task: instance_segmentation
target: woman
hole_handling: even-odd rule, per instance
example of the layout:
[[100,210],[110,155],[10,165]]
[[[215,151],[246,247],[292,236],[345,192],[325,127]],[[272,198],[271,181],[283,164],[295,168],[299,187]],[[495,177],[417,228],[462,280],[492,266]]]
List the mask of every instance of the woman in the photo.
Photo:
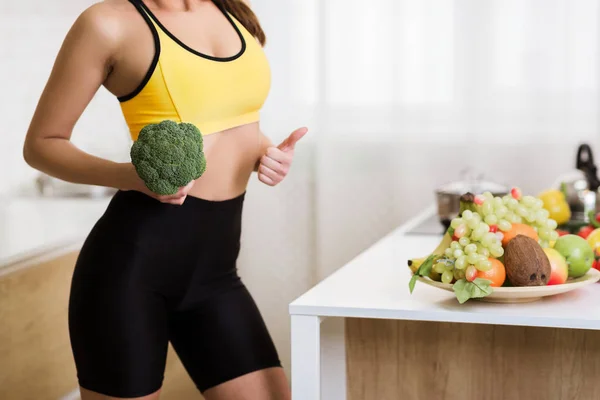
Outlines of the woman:
[[[70,337],[83,400],[134,398],[158,399],[162,382],[168,341],[172,343],[187,371],[207,400],[253,400],[290,399],[290,392],[275,349],[260,314],[235,269],[240,243],[242,205],[249,176],[256,170],[261,181],[270,186],[278,184],[289,171],[295,144],[306,132],[305,128],[298,129],[276,148],[259,130],[259,112],[269,92],[270,72],[262,47],[266,38],[252,10],[240,0],[107,0],[89,8],[79,16],[65,39],[31,123],[24,146],[24,157],[30,166],[66,181],[119,189],[82,247],[73,277],[69,307]],[[87,154],[70,143],[71,130],[101,84],[117,97],[134,141],[143,126],[165,120],[194,123],[204,135],[207,169],[202,177],[169,196],[159,196],[149,191],[130,163],[116,163]]]

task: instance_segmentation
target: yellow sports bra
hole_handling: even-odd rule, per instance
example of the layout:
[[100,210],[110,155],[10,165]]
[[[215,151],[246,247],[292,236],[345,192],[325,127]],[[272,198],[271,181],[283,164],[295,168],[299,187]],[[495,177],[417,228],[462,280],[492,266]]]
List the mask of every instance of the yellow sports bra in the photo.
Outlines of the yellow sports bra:
[[270,88],[270,67],[261,46],[242,24],[226,11],[219,7],[236,31],[241,41],[241,49],[237,54],[230,57],[222,58],[206,55],[192,49],[183,43],[165,28],[142,0],[129,0],[139,11],[151,29],[154,38],[155,54],[149,69],[139,86],[131,93],[118,99],[132,138],[135,141],[140,131],[145,125],[169,119],[178,122],[186,122],[195,124],[204,136],[259,120],[259,111],[267,98]]

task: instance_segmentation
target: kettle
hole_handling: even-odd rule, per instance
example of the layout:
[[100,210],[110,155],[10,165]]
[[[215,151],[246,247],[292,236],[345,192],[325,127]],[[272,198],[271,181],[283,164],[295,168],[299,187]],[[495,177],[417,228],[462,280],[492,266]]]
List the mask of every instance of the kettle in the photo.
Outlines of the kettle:
[[599,196],[600,181],[597,175],[597,167],[595,166],[593,154],[589,145],[584,143],[580,145],[577,152],[576,167],[577,171],[564,177],[561,181],[561,189],[565,194],[567,202],[571,210],[572,215],[571,219],[575,221],[588,223],[589,219],[588,215],[590,211],[600,212],[600,194]]

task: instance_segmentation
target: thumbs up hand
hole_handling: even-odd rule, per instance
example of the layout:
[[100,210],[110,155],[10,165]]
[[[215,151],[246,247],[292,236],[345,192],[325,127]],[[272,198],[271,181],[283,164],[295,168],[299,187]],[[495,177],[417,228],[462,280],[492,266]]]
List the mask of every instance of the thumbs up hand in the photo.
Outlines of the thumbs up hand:
[[281,182],[289,172],[294,154],[294,148],[297,142],[308,132],[307,128],[300,128],[291,133],[289,137],[276,147],[274,146],[267,148],[266,154],[261,157],[258,169],[258,177],[260,181],[270,186],[274,186]]

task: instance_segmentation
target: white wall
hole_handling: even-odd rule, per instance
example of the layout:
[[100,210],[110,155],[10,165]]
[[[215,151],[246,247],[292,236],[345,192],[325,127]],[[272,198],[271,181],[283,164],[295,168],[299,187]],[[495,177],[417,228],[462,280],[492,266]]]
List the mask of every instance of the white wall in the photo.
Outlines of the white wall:
[[[570,1],[494,0],[463,2],[440,0],[372,0],[365,10],[363,0],[252,0],[269,38],[266,50],[273,69],[273,88],[263,112],[262,129],[277,142],[299,126],[307,125],[311,132],[299,145],[291,176],[275,190],[251,180],[246,203],[240,270],[261,309],[272,332],[285,366],[289,367],[289,322],[287,303],[434,200],[434,186],[459,177],[459,171],[468,165],[501,182],[522,187],[526,192],[535,193],[553,182],[557,175],[574,167],[575,146],[582,139],[598,145],[598,66],[597,3],[593,0]],[[0,193],[29,182],[34,173],[21,159],[21,145],[36,102],[61,41],[76,15],[92,1],[64,0],[53,2],[0,2],[0,85],[2,96],[0,139]],[[102,89],[75,129],[74,141],[88,151],[114,159],[125,158],[130,144],[117,101]]]
[[[79,13],[94,2],[90,0],[63,0],[54,2],[0,1],[0,86],[2,93],[0,104],[0,151],[0,173],[3,183],[0,187],[0,193],[10,192],[24,185],[30,185],[36,172],[27,166],[22,158],[22,145],[31,117],[49,74],[59,48],[65,35]],[[87,109],[73,132],[73,142],[85,150],[95,154],[117,160],[123,160],[127,155],[129,143],[128,135],[117,100],[102,88]]]

